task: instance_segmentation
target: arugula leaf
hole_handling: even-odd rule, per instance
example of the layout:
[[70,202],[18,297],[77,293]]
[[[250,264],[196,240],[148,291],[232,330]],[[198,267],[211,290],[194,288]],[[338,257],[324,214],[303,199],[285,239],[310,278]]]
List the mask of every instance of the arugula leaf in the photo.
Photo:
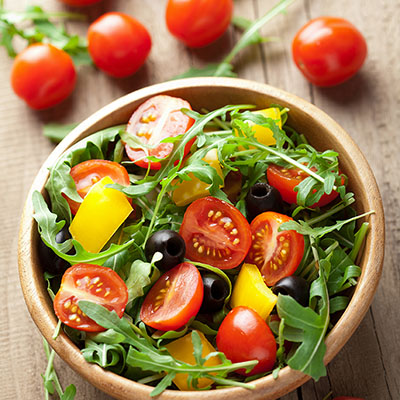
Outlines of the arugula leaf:
[[50,123],[43,126],[43,135],[53,142],[58,143],[66,137],[78,124],[66,124]]
[[49,194],[53,211],[59,218],[64,219],[69,223],[71,220],[71,212],[68,204],[63,195],[63,194],[75,201],[82,202],[82,198],[77,193],[74,181],[70,175],[70,171],[73,166],[81,162],[91,159],[105,159],[109,143],[116,140],[120,132],[125,127],[120,125],[103,130],[93,134],[85,138],[74,145],[65,152],[50,169],[50,176],[45,186]]
[[[72,265],[78,263],[87,263],[101,265],[112,256],[130,247],[134,242],[134,238],[121,245],[111,244],[109,248],[99,253],[91,253],[86,251],[79,242],[73,239],[70,239],[62,243],[58,243],[55,241],[55,237],[65,224],[65,221],[56,222],[57,215],[51,212],[50,211],[42,195],[37,190],[32,194],[32,199],[35,211],[33,218],[37,221],[38,225],[39,233],[43,242],[55,252],[58,256],[67,261]],[[65,252],[70,250],[73,245],[75,250],[75,255],[64,254]]]
[[237,75],[233,71],[232,61],[240,51],[249,46],[266,41],[265,39],[261,37],[258,30],[274,17],[285,10],[295,0],[280,0],[277,4],[264,15],[256,21],[250,23],[250,22],[244,19],[240,19],[236,18],[234,21],[237,25],[241,25],[242,28],[246,28],[240,39],[225,58],[218,64],[211,64],[203,68],[190,68],[188,71],[173,78],[176,79],[192,77],[208,76],[223,77],[221,76],[234,77]]
[[[0,31],[1,37],[0,44],[6,47],[9,56],[16,57],[16,52],[13,43],[14,36],[17,36],[26,41],[28,45],[33,43],[42,42],[50,43],[70,54],[76,65],[80,65],[84,64],[89,65],[93,64],[90,56],[88,52],[86,39],[80,37],[76,35],[69,35],[65,30],[63,25],[57,26],[49,20],[55,17],[60,18],[77,19],[79,20],[86,19],[86,15],[74,13],[48,13],[38,6],[34,6],[28,7],[26,11],[20,13],[7,11],[0,7]],[[31,27],[18,28],[18,24],[28,21],[31,23]]]

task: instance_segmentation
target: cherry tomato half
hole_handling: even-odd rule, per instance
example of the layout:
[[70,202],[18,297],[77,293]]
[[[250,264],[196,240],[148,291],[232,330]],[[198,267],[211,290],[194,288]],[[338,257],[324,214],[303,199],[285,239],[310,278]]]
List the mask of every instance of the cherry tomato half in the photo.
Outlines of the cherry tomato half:
[[[85,161],[76,165],[71,169],[70,174],[75,183],[78,194],[83,198],[87,195],[92,186],[106,176],[108,176],[116,183],[126,186],[128,186],[130,182],[129,176],[127,170],[121,165],[115,162],[99,159]],[[81,203],[72,200],[65,196],[64,196],[69,204],[72,214],[75,215]]]
[[64,3],[68,5],[78,7],[92,5],[102,0],[60,0]]
[[71,57],[65,52],[57,48],[50,44],[37,43],[29,46],[16,56],[14,61],[11,73],[11,82],[14,92],[26,102],[31,108],[39,110],[51,107],[56,105],[68,97],[74,89],[76,81],[76,71]]
[[54,309],[57,316],[63,323],[73,328],[80,330],[94,332],[104,331],[105,329],[89,318],[79,309],[78,302],[81,300],[87,300],[92,301],[116,312],[120,318],[123,314],[128,300],[128,291],[126,285],[116,272],[109,268],[96,265],[86,264],[77,264],[67,269],[63,276],[60,288],[55,297],[53,303]]
[[[173,149],[173,143],[159,143],[164,139],[168,137],[173,137],[184,134],[193,124],[194,120],[184,114],[180,109],[185,108],[191,110],[190,104],[186,101],[182,99],[164,95],[159,95],[149,99],[141,105],[132,115],[128,123],[127,132],[146,145],[157,145],[155,148],[147,150],[149,155],[162,159],[168,157]],[[144,168],[148,168],[149,162],[143,149],[135,149],[126,144],[125,147],[128,157],[139,166]],[[156,170],[161,168],[161,162],[150,162],[150,168]],[[195,139],[193,139],[185,146],[184,155],[188,153]]]
[[217,333],[216,342],[218,350],[222,352],[233,362],[241,362],[253,360],[258,360],[258,364],[247,374],[243,369],[236,371],[242,375],[253,375],[269,371],[273,368],[276,358],[276,341],[270,329],[267,324],[256,312],[249,308],[244,306],[240,306],[232,309],[222,322]]
[[141,320],[147,325],[163,331],[178,329],[183,326],[194,316],[198,313],[203,299],[203,285],[201,276],[197,268],[188,262],[184,262],[171,269],[161,276],[150,290],[145,299],[141,307],[140,316]]
[[285,222],[292,221],[291,217],[274,212],[264,212],[256,217],[252,222],[250,226],[252,237],[252,243],[246,261],[256,265],[260,270],[265,282],[268,286],[272,286],[282,278],[292,275],[295,271],[300,263],[304,252],[304,239],[302,235],[293,230],[278,232],[278,228]]
[[112,76],[117,78],[126,77],[136,72],[144,63],[151,49],[151,38],[147,30],[139,21],[128,15],[116,12],[110,12],[103,15],[91,24],[88,31],[88,50],[93,60],[97,67]]
[[220,37],[225,32],[229,25],[232,17],[233,7],[233,0],[169,0],[166,11],[166,20],[167,26],[172,35],[173,35],[190,47],[202,47],[211,43]]
[[345,19],[332,17],[320,17],[310,21],[299,30],[294,39],[292,45],[292,50],[293,58],[297,66],[306,78],[312,83],[316,85],[325,87],[337,85],[345,81],[351,77],[360,69],[364,62],[367,54],[367,47],[365,39],[355,26]]
[[[301,181],[308,177],[308,174],[298,168],[287,169],[274,164],[270,164],[267,170],[267,177],[268,183],[279,191],[284,201],[291,204],[297,204],[297,192],[293,190]],[[322,207],[328,204],[332,201],[337,198],[339,192],[333,191],[329,194],[323,194],[319,201],[310,207]]]
[[205,263],[221,269],[230,269],[238,266],[244,259],[249,249],[251,242],[251,234],[249,224],[240,211],[228,203],[210,196],[195,201],[188,207],[184,215],[183,221],[179,232],[185,241],[186,245],[186,257],[191,260]]

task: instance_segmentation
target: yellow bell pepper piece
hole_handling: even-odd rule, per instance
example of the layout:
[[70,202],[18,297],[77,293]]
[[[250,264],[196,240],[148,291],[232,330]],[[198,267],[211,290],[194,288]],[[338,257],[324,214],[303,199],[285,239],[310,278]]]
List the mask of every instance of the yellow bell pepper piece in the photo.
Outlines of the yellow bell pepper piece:
[[240,271],[234,286],[230,303],[232,308],[239,306],[246,306],[251,308],[259,314],[264,319],[266,319],[274,307],[277,301],[277,297],[265,283],[259,270],[256,265],[244,263]]
[[[196,363],[193,353],[194,350],[192,342],[191,333],[190,333],[176,340],[171,342],[165,346],[171,355],[178,360],[194,366]],[[173,381],[180,390],[196,390],[192,387],[189,387],[187,383],[188,374],[184,373],[178,373],[173,380]],[[197,331],[200,337],[202,345],[202,356],[203,358],[212,352],[217,351],[206,338],[202,332]],[[200,378],[198,381],[198,388],[205,388],[214,382],[210,379],[204,378]],[[214,356],[207,360],[204,365],[209,366],[215,366],[221,363],[218,356]]]
[[[210,195],[208,190],[209,184],[204,182],[200,180],[193,174],[189,172],[190,181],[183,181],[179,183],[175,181],[172,184],[172,186],[176,185],[176,187],[172,194],[172,198],[177,206],[183,206],[188,204],[198,199]],[[223,175],[218,157],[217,149],[211,149],[204,157],[202,160],[206,162],[215,169],[220,177],[223,178]]]
[[[255,133],[254,135],[258,142],[265,145],[270,146],[268,145],[273,145],[277,142],[273,136],[273,132],[268,128],[260,125],[254,124],[252,129]],[[253,112],[256,114],[260,114],[268,118],[274,119],[280,129],[282,127],[282,123],[281,116],[279,108],[272,107],[266,109],[260,110]]]
[[103,178],[92,187],[82,202],[70,226],[70,232],[73,238],[77,240],[87,252],[98,253],[129,215],[133,210],[126,196],[121,192],[115,189],[104,187],[114,183],[109,176]]

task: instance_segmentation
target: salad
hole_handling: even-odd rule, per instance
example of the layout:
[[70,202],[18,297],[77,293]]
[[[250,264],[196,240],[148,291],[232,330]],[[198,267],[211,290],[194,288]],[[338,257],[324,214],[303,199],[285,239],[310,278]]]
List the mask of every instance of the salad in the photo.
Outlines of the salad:
[[168,388],[184,390],[210,389],[229,386],[253,387],[252,380],[270,374],[278,378],[280,369],[287,365],[318,379],[326,374],[323,358],[325,353],[324,340],[338,314],[346,308],[351,290],[361,272],[355,263],[368,229],[367,221],[356,227],[356,220],[369,214],[357,215],[353,207],[354,195],[346,190],[347,178],[341,171],[335,150],[317,151],[307,141],[306,136],[287,125],[288,109],[275,104],[259,111],[250,105],[229,105],[213,111],[193,111],[187,100],[160,95],[146,100],[132,115],[127,125],[115,126],[90,135],[67,150],[51,169],[47,185],[48,203],[38,191],[32,196],[40,237],[39,254],[59,325],[79,347],[85,359],[115,373],[154,387],[153,396]]

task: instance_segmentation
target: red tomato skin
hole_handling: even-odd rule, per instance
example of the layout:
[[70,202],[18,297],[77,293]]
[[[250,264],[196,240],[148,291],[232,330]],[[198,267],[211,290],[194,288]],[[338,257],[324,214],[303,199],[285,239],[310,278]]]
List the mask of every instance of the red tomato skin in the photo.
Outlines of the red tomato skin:
[[25,49],[15,58],[11,72],[11,82],[14,92],[20,97],[32,108],[38,110],[45,109],[57,105],[69,96],[75,87],[76,79],[76,71],[72,59],[66,52],[57,48],[50,44],[37,43],[29,46]]
[[[252,222],[250,226],[253,241],[245,261],[256,265],[259,269],[267,286],[272,286],[282,278],[292,275],[296,270],[302,259],[304,252],[304,237],[300,234],[292,230],[279,232],[278,229],[281,224],[293,220],[291,217],[274,212],[264,212],[256,217]],[[258,233],[262,233],[260,238]]]
[[170,33],[190,47],[196,48],[206,46],[218,39],[225,32],[229,25],[232,17],[233,9],[233,0],[169,0],[166,11],[166,22]]
[[299,30],[294,39],[292,45],[292,52],[293,58],[297,66],[306,78],[312,83],[318,86],[325,87],[333,86],[341,83],[349,79],[360,69],[364,62],[367,54],[367,45],[363,35],[359,32],[355,26],[345,19],[332,17],[319,17],[310,21]]
[[199,271],[194,265],[186,262],[180,264],[163,274],[152,287],[147,295],[141,307],[140,316],[141,320],[147,325],[155,329],[165,331],[178,329],[185,325],[189,320],[197,314],[201,306],[203,299],[203,282]]
[[63,275],[60,288],[55,297],[53,303],[54,309],[57,316],[64,324],[76,329],[91,332],[100,332],[106,330],[84,314],[83,315],[78,305],[78,300],[89,300],[115,311],[122,318],[128,299],[128,290],[125,283],[116,272],[109,268],[96,265],[82,263],[74,265],[67,269]]
[[[292,169],[302,178],[298,180],[293,177],[286,175],[281,172],[282,168],[279,166],[272,164],[270,164],[267,170],[267,179],[269,184],[277,189],[280,193],[284,201],[290,204],[297,204],[297,193],[294,189],[307,175],[298,169]],[[339,193],[333,190],[330,194],[323,194],[319,201],[311,206],[311,208],[322,207],[328,204],[338,197]]]
[[253,310],[244,306],[240,306],[232,309],[222,322],[217,333],[216,342],[218,350],[224,353],[228,359],[235,363],[253,360],[258,360],[258,364],[247,374],[243,368],[235,371],[242,375],[250,376],[269,371],[273,368],[276,360],[276,341],[270,329],[265,321]]
[[[146,144],[153,139],[151,134],[147,134],[148,130],[157,130],[157,124],[158,120],[163,119],[163,112],[170,112],[169,117],[165,120],[163,128],[159,133],[159,138],[154,139],[158,142],[167,137],[173,137],[185,133],[193,125],[194,120],[181,112],[182,108],[192,109],[190,104],[186,101],[179,98],[163,95],[159,95],[149,99],[141,105],[132,115],[128,123],[127,132]],[[150,169],[158,171],[161,167],[161,162],[149,162],[146,157],[145,152],[141,149],[134,149],[126,144],[125,149],[128,156],[137,166],[148,169],[150,163]],[[154,149],[150,149],[148,154],[160,158],[167,158],[173,149],[173,143],[161,143]],[[184,157],[188,154],[195,138],[187,143],[184,149]],[[157,119],[146,122],[143,122],[143,118],[147,116],[153,112]]]
[[90,5],[97,3],[102,0],[62,0],[60,1],[68,5],[76,7],[82,7]]
[[111,76],[118,78],[126,77],[135,73],[145,62],[150,52],[152,43],[150,35],[146,28],[139,21],[128,15],[117,12],[110,12],[101,16],[90,25],[88,32],[88,46],[89,52],[96,66]]
[[[92,186],[106,176],[109,176],[114,182],[128,187],[130,183],[129,175],[126,169],[118,163],[107,160],[97,159],[90,160],[85,161],[76,165],[71,169],[70,174],[75,183],[78,194],[83,198],[86,196]],[[75,215],[79,208],[80,203],[70,199],[67,196],[63,195],[69,204],[72,214]]]
[[[250,225],[243,215],[234,207],[228,203],[213,197],[209,196],[197,200],[190,204],[185,213],[179,234],[185,239],[186,249],[186,257],[191,260],[208,264],[221,269],[231,269],[239,266],[246,256],[251,244],[251,238]],[[219,211],[221,215],[217,217]],[[229,226],[225,225],[228,222]],[[231,233],[236,230],[234,234]]]

